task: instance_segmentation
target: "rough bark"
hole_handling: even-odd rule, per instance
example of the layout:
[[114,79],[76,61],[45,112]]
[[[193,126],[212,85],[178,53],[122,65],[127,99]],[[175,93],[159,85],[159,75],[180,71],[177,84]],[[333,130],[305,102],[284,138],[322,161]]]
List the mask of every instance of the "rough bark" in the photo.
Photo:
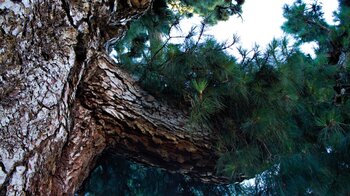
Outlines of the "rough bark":
[[216,156],[213,147],[214,138],[207,131],[188,126],[186,114],[159,102],[138,87],[128,74],[118,68],[105,53],[109,46],[120,39],[126,30],[126,22],[140,16],[150,7],[150,3],[142,2],[136,7],[123,1],[83,1],[48,0],[20,1],[0,0],[0,173],[0,195],[52,195],[73,194],[87,176],[99,154],[106,148],[141,162],[188,174],[206,181],[223,182],[227,179],[214,176]]

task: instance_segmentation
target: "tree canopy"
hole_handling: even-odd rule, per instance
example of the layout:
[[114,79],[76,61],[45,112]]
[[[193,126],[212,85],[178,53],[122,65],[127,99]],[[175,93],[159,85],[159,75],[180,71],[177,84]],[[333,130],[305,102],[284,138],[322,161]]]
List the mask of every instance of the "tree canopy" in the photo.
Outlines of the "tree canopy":
[[[243,0],[233,2],[224,0],[207,1],[173,0],[155,0],[153,7],[146,15],[130,24],[126,37],[115,45],[117,62],[131,73],[141,85],[155,96],[179,108],[190,111],[191,125],[209,127],[218,138],[215,153],[220,155],[217,165],[217,173],[242,180],[256,177],[255,188],[244,190],[254,194],[291,194],[342,195],[350,193],[348,182],[350,178],[350,114],[350,103],[347,99],[350,92],[349,75],[350,59],[350,1],[340,0],[339,10],[335,14],[336,25],[329,25],[323,17],[322,6],[316,1],[311,4],[307,4],[300,0],[296,0],[294,4],[284,6],[284,16],[287,20],[281,28],[296,39],[296,43],[292,45],[287,38],[274,39],[263,52],[259,47],[249,50],[241,49],[235,38],[229,43],[218,43],[214,38],[204,34],[206,26],[215,24],[219,20],[227,20],[230,15],[240,15]],[[194,27],[191,31],[183,35],[170,35],[171,30],[178,28],[179,21],[184,17],[191,17],[194,13],[204,18],[201,26]],[[300,51],[299,45],[312,41],[317,42],[316,57],[312,58]],[[241,56],[237,59],[224,50],[230,47],[238,47]],[[125,178],[130,180],[140,179],[131,176],[139,175],[134,167]],[[181,43],[172,42],[176,38],[182,38]],[[130,183],[128,188],[138,186]]]

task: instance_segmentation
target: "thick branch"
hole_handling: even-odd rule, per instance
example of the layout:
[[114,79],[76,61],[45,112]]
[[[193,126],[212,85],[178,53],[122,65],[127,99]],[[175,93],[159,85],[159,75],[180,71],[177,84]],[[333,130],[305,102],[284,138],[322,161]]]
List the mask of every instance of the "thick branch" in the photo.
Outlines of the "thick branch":
[[94,112],[94,117],[97,123],[102,126],[106,135],[108,143],[115,152],[131,158],[137,161],[187,174],[199,178],[204,181],[219,182],[227,182],[226,178],[215,176],[215,165],[218,157],[215,153],[214,146],[215,139],[208,130],[198,129],[190,127],[184,112],[173,109],[166,105],[155,100],[152,96],[141,90],[129,75],[119,69],[104,56],[100,56],[91,64],[90,71],[94,70],[94,74],[86,78],[82,84],[78,98],[85,107]]

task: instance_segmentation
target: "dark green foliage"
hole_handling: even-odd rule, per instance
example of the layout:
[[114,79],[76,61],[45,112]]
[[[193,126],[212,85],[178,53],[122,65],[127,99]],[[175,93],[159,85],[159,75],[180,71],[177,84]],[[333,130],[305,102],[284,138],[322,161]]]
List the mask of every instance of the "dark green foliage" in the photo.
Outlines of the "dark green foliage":
[[300,44],[305,42],[316,41],[319,45],[319,53],[322,54],[327,53],[328,61],[329,64],[337,64],[339,60],[339,57],[342,51],[347,51],[350,47],[348,38],[350,29],[349,23],[350,9],[346,4],[347,1],[340,1],[341,6],[339,11],[336,15],[336,19],[339,23],[339,25],[331,26],[326,23],[323,17],[323,13],[321,9],[321,5],[316,1],[310,5],[305,4],[302,0],[298,0],[291,6],[284,6],[284,15],[287,19],[287,21],[282,27],[285,31],[294,35],[298,39]]
[[[205,17],[205,23],[182,36],[181,45],[171,41],[176,37],[169,35],[171,29],[176,28],[181,14],[172,12],[166,7],[172,2],[156,0],[154,10],[141,19],[131,24],[127,36],[116,47],[120,64],[137,78],[141,85],[160,99],[165,100],[173,105],[190,111],[192,124],[210,127],[219,139],[217,143],[217,152],[220,156],[217,165],[217,173],[237,179],[244,179],[256,177],[256,186],[241,188],[246,194],[277,195],[342,195],[350,193],[347,183],[350,179],[350,138],[349,127],[350,119],[348,95],[350,59],[349,51],[350,47],[350,9],[347,1],[341,1],[339,12],[335,15],[340,24],[330,25],[325,22],[320,4],[316,2],[310,5],[298,0],[291,6],[284,6],[284,16],[288,19],[282,29],[294,36],[298,41],[291,49],[287,39],[273,40],[265,51],[261,51],[258,46],[251,51],[249,56],[247,51],[240,49],[243,58],[240,62],[226,53],[225,49],[237,43],[227,44],[217,43],[214,39],[205,35],[204,31],[207,23],[214,24],[218,19],[225,20],[226,14],[231,15],[239,12],[240,1],[234,4],[228,1],[183,1],[181,5],[191,7],[193,12]],[[299,51],[298,46],[304,42],[316,41],[319,45],[316,58],[312,59]],[[342,58],[346,60],[338,64]]]
[[219,196],[227,194],[233,195],[235,192],[235,185],[217,185],[203,184],[188,177],[177,174],[173,174],[160,169],[143,166],[134,162],[125,160],[121,157],[115,156],[111,156],[111,154],[104,154],[95,168],[90,175],[90,177],[84,183],[83,187],[78,191],[78,195],[101,196],[109,195],[107,196],[133,196],[137,195],[144,196],[161,196],[165,195],[169,196],[184,195],[188,196],[203,195],[215,195]]
[[283,29],[287,32],[294,34],[296,37],[300,38],[302,42],[317,41],[321,41],[319,40],[327,37],[330,30],[328,25],[325,21],[323,17],[323,13],[321,9],[322,7],[316,1],[310,5],[305,4],[302,0],[297,0],[292,6],[284,5],[284,17],[289,20],[283,25]]
[[217,0],[205,1],[189,0],[185,0],[183,1],[184,5],[190,6],[194,8],[194,13],[198,13],[200,16],[204,17],[206,22],[210,24],[214,24],[219,20],[228,20],[230,16],[234,14],[238,14],[242,11],[240,6],[245,2],[240,1],[236,1],[236,5],[229,0]]
[[[169,95],[165,97],[169,103],[175,103],[184,107],[192,106],[192,113],[191,117],[195,121],[207,120],[209,116],[222,109],[221,98],[220,94],[215,93],[214,89],[220,89],[225,92],[231,83],[240,73],[239,69],[234,66],[235,62],[234,58],[227,55],[223,50],[230,45],[217,43],[213,38],[204,36],[203,32],[206,25],[204,24],[200,27],[194,28],[186,35],[180,37],[184,40],[184,44],[176,44],[168,42],[174,38],[167,34],[176,26],[178,18],[175,14],[170,17],[161,20],[168,25],[157,25],[163,23],[155,23],[158,16],[147,15],[141,20],[131,24],[126,38],[116,46],[116,48],[121,65],[132,73],[147,90],[157,96]],[[199,89],[199,84],[205,85]]]

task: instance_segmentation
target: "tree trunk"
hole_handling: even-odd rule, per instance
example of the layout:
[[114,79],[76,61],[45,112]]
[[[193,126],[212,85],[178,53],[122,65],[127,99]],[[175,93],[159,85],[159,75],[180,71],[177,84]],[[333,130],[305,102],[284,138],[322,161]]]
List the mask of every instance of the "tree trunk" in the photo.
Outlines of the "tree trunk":
[[110,0],[82,1],[52,0],[44,1],[35,0],[31,1],[24,0],[20,1],[0,0],[0,174],[0,195],[59,195],[66,194],[71,195],[77,190],[92,168],[99,154],[106,149],[144,163],[187,174],[205,181],[218,182],[227,182],[226,178],[215,176],[215,163],[218,157],[215,153],[214,145],[215,139],[208,130],[188,126],[186,113],[172,108],[160,102],[139,88],[129,75],[121,70],[109,58],[105,51],[110,49],[110,45],[118,41],[127,30],[126,23],[142,15],[151,5],[145,0],[138,4]]

